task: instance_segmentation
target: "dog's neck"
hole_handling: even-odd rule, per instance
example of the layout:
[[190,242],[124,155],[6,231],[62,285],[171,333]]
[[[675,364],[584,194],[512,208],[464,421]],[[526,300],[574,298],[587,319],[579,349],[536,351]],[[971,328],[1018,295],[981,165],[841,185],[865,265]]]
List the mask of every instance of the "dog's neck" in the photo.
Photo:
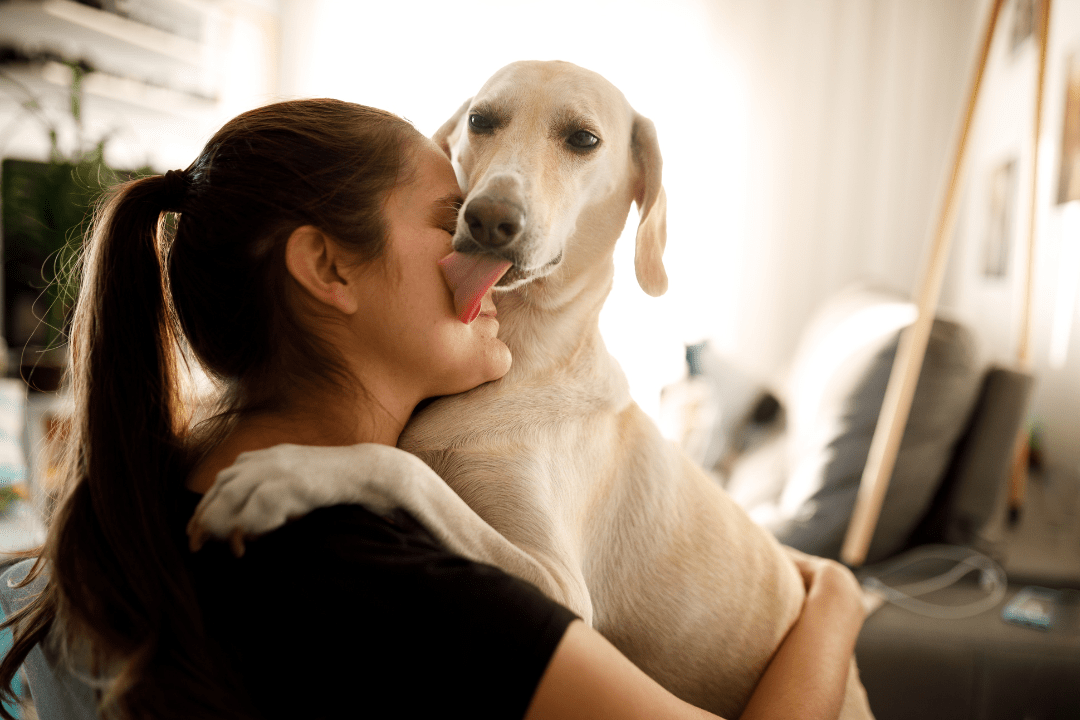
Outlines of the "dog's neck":
[[569,366],[601,361],[608,355],[599,332],[599,314],[612,286],[613,276],[613,260],[609,254],[606,259],[569,278],[558,275],[542,279],[496,297],[500,327],[499,336],[512,352],[513,364],[503,382],[513,382],[551,374]]
[[566,370],[576,369],[575,375],[600,373],[626,381],[616,365],[612,374],[613,361],[604,344],[599,329],[599,315],[613,285],[614,271],[614,250],[629,213],[632,197],[631,189],[627,186],[615,190],[583,211],[576,224],[578,236],[571,237],[562,245],[569,250],[562,267],[553,274],[496,297],[500,327],[499,336],[510,350],[513,358],[511,369],[501,382],[505,384],[556,376]]

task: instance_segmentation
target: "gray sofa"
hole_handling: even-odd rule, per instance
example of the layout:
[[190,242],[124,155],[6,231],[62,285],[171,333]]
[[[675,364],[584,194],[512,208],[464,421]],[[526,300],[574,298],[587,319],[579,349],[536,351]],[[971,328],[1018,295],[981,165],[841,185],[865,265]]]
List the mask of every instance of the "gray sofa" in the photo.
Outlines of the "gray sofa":
[[[893,294],[859,285],[837,294],[816,311],[799,341],[786,378],[770,387],[700,346],[689,349],[692,372],[684,387],[666,393],[669,400],[696,397],[692,409],[680,408],[688,449],[750,514],[786,544],[817,555],[838,557],[881,406],[901,329],[914,321],[914,306]],[[1033,381],[1030,375],[984,365],[973,335],[961,324],[939,317],[934,324],[896,466],[862,576],[877,576],[897,558],[933,543],[976,547],[995,555],[1003,548],[986,543],[985,529],[1000,515],[1014,441],[1022,425]],[[1002,610],[1028,582],[1066,588],[1060,577],[1042,583],[1038,576],[1001,584],[995,605],[971,617],[942,620],[887,603],[868,618],[856,647],[861,675],[876,718],[1023,720],[1030,718],[1080,718],[1080,638],[1074,594],[1063,594],[1058,621],[1042,631],[1003,622]],[[920,598],[936,606],[989,605],[985,577],[969,573],[959,582]],[[890,584],[924,579],[947,569],[932,563],[913,566],[907,578],[890,578]],[[755,411],[771,393],[781,411],[765,414]]]
[[[914,305],[887,292],[856,286],[841,292],[817,310],[800,339],[786,378],[778,390],[785,410],[785,424],[765,443],[737,459],[726,478],[726,490],[761,524],[770,530],[784,543],[816,555],[838,558],[881,408],[901,329],[914,321]],[[929,510],[977,400],[983,373],[973,336],[962,324],[939,318],[934,322],[916,392],[883,509],[866,558],[871,563],[890,557],[909,545],[910,535]]]

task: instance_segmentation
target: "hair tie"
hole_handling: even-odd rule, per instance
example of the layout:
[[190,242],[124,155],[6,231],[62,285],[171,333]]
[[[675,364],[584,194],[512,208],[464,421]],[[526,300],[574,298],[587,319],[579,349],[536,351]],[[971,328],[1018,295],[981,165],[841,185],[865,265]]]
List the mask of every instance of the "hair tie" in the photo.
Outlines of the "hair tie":
[[165,184],[164,187],[164,202],[166,210],[173,210],[178,208],[187,197],[190,187],[189,179],[184,170],[169,170],[164,175]]

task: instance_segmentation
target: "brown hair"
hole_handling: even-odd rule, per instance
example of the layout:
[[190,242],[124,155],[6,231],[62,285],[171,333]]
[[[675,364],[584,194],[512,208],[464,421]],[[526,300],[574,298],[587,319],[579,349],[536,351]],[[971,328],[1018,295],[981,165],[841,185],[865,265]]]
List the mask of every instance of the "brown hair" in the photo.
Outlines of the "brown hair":
[[101,204],[83,254],[81,289],[72,320],[70,376],[75,402],[66,462],[66,488],[40,557],[27,581],[40,573],[45,560],[52,570],[45,592],[4,624],[15,627],[13,647],[0,664],[0,696],[11,698],[10,682],[33,645],[46,640],[55,619],[63,648],[87,648],[91,669],[110,680],[99,710],[122,718],[241,717],[251,714],[209,651],[189,570],[181,509],[184,483],[201,448],[192,438],[179,393],[180,362],[189,351],[226,390],[218,420],[282,406],[296,386],[342,384],[345,364],[306,327],[292,299],[295,285],[284,264],[284,248],[291,231],[304,224],[318,227],[365,262],[381,256],[385,242],[382,208],[386,195],[401,179],[420,134],[403,119],[382,111],[333,100],[281,102],[244,113],[222,127],[187,171],[139,179],[114,187]]

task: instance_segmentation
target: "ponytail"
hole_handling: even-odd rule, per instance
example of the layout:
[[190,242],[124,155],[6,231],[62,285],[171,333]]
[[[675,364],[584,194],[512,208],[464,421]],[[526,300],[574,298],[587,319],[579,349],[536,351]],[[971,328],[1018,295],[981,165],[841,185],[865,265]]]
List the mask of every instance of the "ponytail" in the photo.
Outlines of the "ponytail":
[[[164,210],[182,203],[177,173],[134,180],[110,190],[99,207],[83,259],[82,278],[71,330],[71,380],[75,405],[65,463],[69,487],[59,506],[43,555],[53,570],[44,593],[7,622],[19,629],[12,649],[0,664],[0,685],[6,688],[33,645],[46,639],[53,621],[58,619],[62,648],[90,647],[89,670],[109,681],[100,710],[125,717],[208,717],[215,714],[238,716],[227,695],[215,697],[212,689],[220,685],[207,652],[196,596],[187,567],[182,519],[176,516],[188,467],[177,415],[176,366],[179,351],[174,316],[164,285]],[[40,558],[26,582],[42,571]],[[169,688],[189,688],[187,693],[170,693]],[[169,706],[160,706],[160,698],[171,696]]]
[[170,718],[244,717],[251,714],[230,668],[216,661],[205,633],[187,553],[184,483],[200,451],[220,437],[192,438],[179,396],[181,344],[222,388],[218,415],[201,428],[219,432],[237,418],[283,406],[310,387],[339,385],[347,373],[345,359],[311,328],[292,300],[297,289],[284,263],[286,241],[295,228],[308,224],[319,227],[362,263],[381,256],[387,239],[382,209],[387,195],[404,177],[420,135],[406,120],[383,111],[330,99],[279,102],[240,114],[218,131],[188,169],[135,180],[114,188],[99,204],[92,233],[83,250],[81,284],[71,325],[73,411],[62,470],[66,483],[42,553],[26,584],[47,568],[52,573],[43,593],[5,623],[15,629],[13,648],[0,663],[0,697],[11,698],[10,683],[31,647],[55,639],[106,683],[100,710],[108,716]]

